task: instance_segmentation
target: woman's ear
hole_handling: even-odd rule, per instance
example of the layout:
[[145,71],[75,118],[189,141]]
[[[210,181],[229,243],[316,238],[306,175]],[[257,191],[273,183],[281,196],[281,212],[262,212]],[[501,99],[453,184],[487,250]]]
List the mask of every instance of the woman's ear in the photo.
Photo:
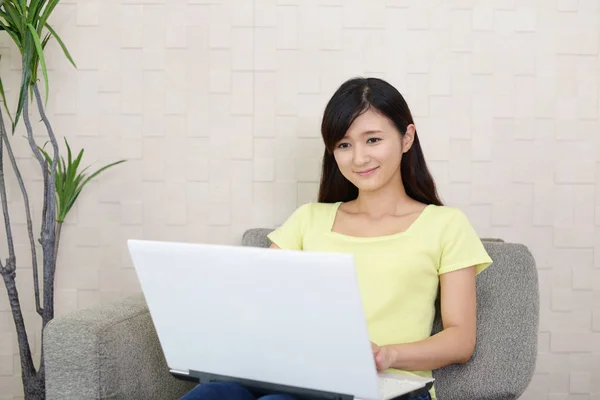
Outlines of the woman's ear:
[[402,152],[405,153],[411,148],[413,143],[414,143],[414,138],[416,133],[416,129],[414,125],[415,124],[409,124],[407,127],[406,133],[403,135],[402,140]]

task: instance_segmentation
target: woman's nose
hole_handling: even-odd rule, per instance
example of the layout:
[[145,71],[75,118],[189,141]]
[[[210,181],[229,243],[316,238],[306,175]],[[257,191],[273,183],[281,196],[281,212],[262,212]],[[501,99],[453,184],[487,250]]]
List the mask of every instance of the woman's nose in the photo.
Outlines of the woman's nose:
[[368,155],[364,148],[361,146],[354,146],[353,151],[353,163],[358,166],[364,165],[368,160]]

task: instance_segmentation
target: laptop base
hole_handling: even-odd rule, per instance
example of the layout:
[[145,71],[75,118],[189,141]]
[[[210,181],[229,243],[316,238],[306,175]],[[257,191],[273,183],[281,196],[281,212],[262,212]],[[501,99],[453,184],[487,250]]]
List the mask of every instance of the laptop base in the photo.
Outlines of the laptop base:
[[[297,400],[359,400],[352,395],[328,392],[317,390],[278,384],[231,377],[197,371],[192,371],[188,374],[171,371],[171,375],[178,379],[188,381],[196,382],[200,384],[214,382],[235,382],[245,387],[258,396],[266,395],[275,393],[280,394],[287,394],[294,397]],[[430,382],[424,387],[396,397],[390,400],[408,400],[413,397],[421,395],[430,390],[434,383]]]

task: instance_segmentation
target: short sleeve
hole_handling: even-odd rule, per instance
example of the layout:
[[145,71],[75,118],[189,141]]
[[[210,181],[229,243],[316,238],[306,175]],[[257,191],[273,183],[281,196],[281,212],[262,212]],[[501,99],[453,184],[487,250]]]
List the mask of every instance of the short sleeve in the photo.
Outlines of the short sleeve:
[[442,242],[441,256],[438,271],[439,275],[468,267],[475,266],[477,275],[493,263],[480,238],[466,216],[462,211],[455,209],[454,213],[441,236]]
[[269,234],[267,236],[269,240],[281,248],[291,250],[303,250],[303,238],[306,224],[309,217],[310,207],[310,203],[306,203],[297,208],[284,223]]

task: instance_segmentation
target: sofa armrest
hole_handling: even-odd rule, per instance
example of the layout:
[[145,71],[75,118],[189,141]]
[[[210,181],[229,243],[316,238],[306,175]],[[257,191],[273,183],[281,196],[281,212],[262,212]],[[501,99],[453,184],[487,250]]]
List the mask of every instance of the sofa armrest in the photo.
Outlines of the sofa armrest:
[[44,335],[47,400],[92,399],[96,400],[173,399],[177,399],[193,387],[193,383],[178,380],[170,374],[143,296],[139,294],[117,301],[55,318],[45,328]]

